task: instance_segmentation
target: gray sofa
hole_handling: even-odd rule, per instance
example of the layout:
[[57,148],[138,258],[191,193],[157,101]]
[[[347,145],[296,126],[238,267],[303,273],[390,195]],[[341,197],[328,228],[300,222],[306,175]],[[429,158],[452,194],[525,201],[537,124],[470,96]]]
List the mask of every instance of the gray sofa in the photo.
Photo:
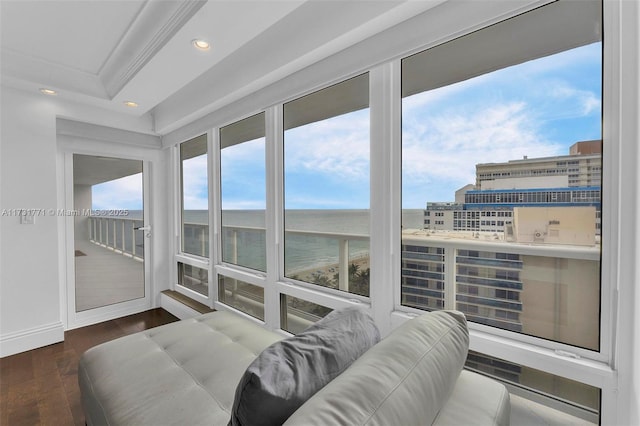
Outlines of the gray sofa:
[[[247,368],[254,365],[265,348],[288,342],[283,337],[233,313],[220,311],[162,326],[105,343],[89,350],[81,357],[78,374],[83,407],[88,425],[228,425],[241,397],[238,384],[246,375]],[[307,400],[286,420],[285,425],[419,425],[426,424],[449,425],[505,425],[509,423],[510,409],[509,394],[503,385],[486,377],[462,369],[468,349],[468,333],[464,316],[456,311],[441,311],[422,315],[408,321],[369,349]],[[266,424],[260,417],[249,423]],[[275,411],[281,404],[269,402]]]

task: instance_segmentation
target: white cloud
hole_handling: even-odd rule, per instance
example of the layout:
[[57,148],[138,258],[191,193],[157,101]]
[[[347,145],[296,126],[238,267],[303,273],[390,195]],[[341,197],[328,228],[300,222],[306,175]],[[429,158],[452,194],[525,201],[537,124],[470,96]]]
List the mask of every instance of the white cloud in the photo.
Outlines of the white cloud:
[[[422,195],[416,194],[422,206],[427,201],[443,201],[452,199],[455,190],[469,183],[475,183],[475,167],[477,163],[503,162],[520,158],[526,155],[533,157],[541,157],[559,154],[561,149],[559,145],[546,140],[538,131],[535,120],[525,102],[484,104],[482,108],[473,109],[463,106],[450,108],[425,114],[406,114],[403,118],[403,189],[415,191],[423,191]],[[445,200],[431,198],[428,193],[437,193],[441,194],[446,192],[450,194]],[[429,189],[429,184],[448,185],[448,188]]]
[[100,210],[109,209],[123,209],[138,210],[142,209],[143,186],[142,179],[142,174],[140,173],[129,176],[92,186],[92,208]]
[[285,137],[285,159],[288,172],[294,172],[301,169],[328,176],[333,179],[344,179],[354,181],[368,180],[369,176],[370,151],[369,144],[369,110],[365,109],[286,131]]
[[578,89],[563,81],[553,81],[548,84],[547,90],[542,89],[556,102],[561,102],[563,107],[556,110],[554,109],[555,114],[564,117],[575,117],[586,116],[595,113],[599,113],[601,106],[601,100],[596,94],[590,91]]

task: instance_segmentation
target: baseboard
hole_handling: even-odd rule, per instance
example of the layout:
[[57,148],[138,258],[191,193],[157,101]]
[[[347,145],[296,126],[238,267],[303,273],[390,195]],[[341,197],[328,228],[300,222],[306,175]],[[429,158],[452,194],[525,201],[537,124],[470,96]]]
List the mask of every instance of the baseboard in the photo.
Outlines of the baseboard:
[[64,325],[60,322],[50,324],[21,331],[7,334],[0,336],[0,357],[4,357],[27,351],[52,344],[64,341]]
[[161,307],[167,311],[174,315],[180,319],[185,319],[195,317],[201,315],[199,312],[193,309],[169,296],[165,294],[161,294]]

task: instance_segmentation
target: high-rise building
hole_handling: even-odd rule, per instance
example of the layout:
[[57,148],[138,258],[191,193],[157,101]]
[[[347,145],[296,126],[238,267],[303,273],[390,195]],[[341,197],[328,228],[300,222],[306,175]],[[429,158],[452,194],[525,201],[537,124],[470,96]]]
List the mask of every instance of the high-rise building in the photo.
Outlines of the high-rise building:
[[455,192],[456,202],[428,202],[424,216],[424,229],[502,233],[506,225],[512,224],[513,210],[517,207],[595,207],[596,234],[600,234],[601,222],[601,141],[580,141],[571,146],[570,151],[578,154],[562,156],[516,160],[500,163],[476,164],[476,185],[467,185]]
[[595,141],[580,141],[570,147],[570,155],[528,159],[526,156],[522,159],[499,163],[476,164],[476,186],[478,190],[499,189],[569,187],[580,187],[601,186],[602,156],[602,140]]
[[[424,230],[403,233],[402,280],[402,304],[428,310],[447,308],[445,292],[455,293],[455,304],[448,307],[463,311],[471,321],[532,335],[542,335],[553,340],[573,339],[576,346],[597,347],[596,323],[583,329],[584,324],[576,323],[557,328],[561,318],[570,317],[586,306],[598,309],[599,244],[601,201],[600,171],[601,159],[601,141],[587,141],[574,144],[571,149],[578,153],[573,155],[510,161],[505,163],[477,164],[476,186],[468,185],[456,191],[455,202],[428,202],[424,215]],[[541,312],[535,311],[536,301],[555,299],[558,311],[546,311],[543,316],[554,317],[559,321],[539,320]]]

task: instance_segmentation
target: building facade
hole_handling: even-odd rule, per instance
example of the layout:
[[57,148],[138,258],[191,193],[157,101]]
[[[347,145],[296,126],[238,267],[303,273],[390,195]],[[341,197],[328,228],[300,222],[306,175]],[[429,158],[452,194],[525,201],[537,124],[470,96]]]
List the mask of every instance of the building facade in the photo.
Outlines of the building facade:
[[479,190],[488,189],[523,188],[524,181],[519,184],[518,180],[524,178],[559,178],[561,183],[565,178],[567,184],[557,186],[584,187],[601,186],[602,172],[602,140],[596,141],[580,141],[571,146],[569,155],[529,159],[525,155],[523,159],[513,160],[503,163],[485,163],[476,165],[476,186]]
[[477,232],[503,233],[512,222],[514,207],[595,207],[596,232],[600,235],[601,223],[601,193],[602,141],[579,141],[570,147],[570,155],[509,161],[504,163],[476,164],[476,185],[467,185],[455,192],[456,202],[428,202],[424,215],[424,228],[432,230],[468,231]]

